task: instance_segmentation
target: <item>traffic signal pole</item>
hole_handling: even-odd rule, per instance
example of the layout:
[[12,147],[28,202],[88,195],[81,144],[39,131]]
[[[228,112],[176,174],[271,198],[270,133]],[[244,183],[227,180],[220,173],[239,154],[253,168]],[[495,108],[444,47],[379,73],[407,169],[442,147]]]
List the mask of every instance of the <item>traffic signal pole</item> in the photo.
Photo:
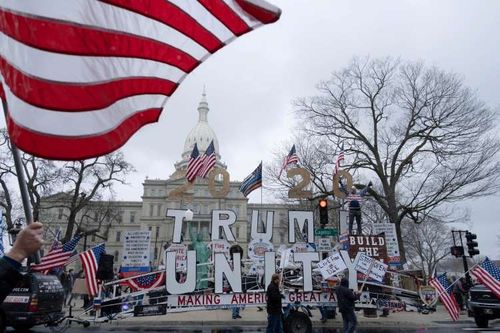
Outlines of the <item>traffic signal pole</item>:
[[[453,230],[452,233],[454,246],[452,250],[452,254],[458,257],[457,253],[460,253],[462,258],[467,285],[472,286],[472,280],[470,275],[468,271],[469,271],[467,260],[465,253],[462,233],[464,234],[467,240],[466,244],[468,249],[468,253],[471,258],[475,255],[479,254],[479,250],[477,248],[478,243],[474,241],[477,237],[476,235],[469,232],[470,231],[457,230]],[[458,246],[456,240],[455,233],[458,233],[459,244]],[[458,247],[462,250],[455,253],[453,253]]]

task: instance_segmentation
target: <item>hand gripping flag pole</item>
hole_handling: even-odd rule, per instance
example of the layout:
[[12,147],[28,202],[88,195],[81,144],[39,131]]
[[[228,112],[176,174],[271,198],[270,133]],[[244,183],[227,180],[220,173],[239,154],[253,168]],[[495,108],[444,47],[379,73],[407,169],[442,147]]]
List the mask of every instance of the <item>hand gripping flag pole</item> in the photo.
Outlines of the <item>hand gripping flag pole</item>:
[[[10,142],[18,181],[21,195],[22,201],[26,221],[27,225],[33,222],[33,216],[25,176],[20,155],[19,150],[14,143],[9,137]],[[7,108],[8,108],[6,100],[3,96],[3,91],[0,86],[0,98],[2,101],[2,105],[5,116],[7,113]],[[40,264],[40,253],[38,250],[31,259],[28,261],[28,265],[32,261],[36,264]]]

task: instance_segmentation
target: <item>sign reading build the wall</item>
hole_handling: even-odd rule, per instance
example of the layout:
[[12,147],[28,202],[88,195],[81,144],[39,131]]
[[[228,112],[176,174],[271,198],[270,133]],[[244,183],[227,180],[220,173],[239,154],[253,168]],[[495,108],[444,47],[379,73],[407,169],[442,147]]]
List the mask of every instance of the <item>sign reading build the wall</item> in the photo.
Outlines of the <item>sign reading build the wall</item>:
[[385,237],[380,235],[348,235],[349,244],[349,248],[348,252],[350,257],[355,258],[358,252],[363,252],[368,256],[378,260],[383,261],[387,258],[387,249],[386,244]]
[[127,231],[125,234],[122,264],[122,272],[133,271],[149,271],[150,263],[150,247],[151,231]]

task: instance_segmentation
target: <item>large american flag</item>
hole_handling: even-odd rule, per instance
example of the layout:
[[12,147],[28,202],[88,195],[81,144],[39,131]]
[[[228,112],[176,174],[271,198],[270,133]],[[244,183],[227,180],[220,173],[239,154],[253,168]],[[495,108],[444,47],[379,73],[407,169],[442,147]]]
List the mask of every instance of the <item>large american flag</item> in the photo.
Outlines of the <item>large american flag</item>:
[[195,143],[189,160],[186,173],[186,177],[189,182],[193,182],[199,173],[203,166],[203,158],[204,157],[200,156],[198,148],[196,143]]
[[296,151],[295,144],[294,144],[291,149],[288,155],[284,159],[282,167],[280,171],[279,177],[281,177],[282,172],[290,165],[294,164],[298,164],[299,160],[298,156],[296,153]]
[[436,288],[437,292],[438,292],[439,298],[450,315],[453,321],[458,321],[460,313],[460,309],[456,300],[453,295],[451,290],[450,283],[445,273],[436,278],[430,277],[429,283],[432,287]]
[[211,170],[212,170],[216,163],[216,154],[213,139],[210,144],[206,150],[203,157],[203,166],[201,170],[200,171],[200,177],[205,178]]
[[82,267],[84,271],[85,275],[85,282],[87,290],[89,296],[97,296],[98,290],[97,271],[101,256],[105,251],[105,244],[101,244],[79,254],[82,263]]
[[262,0],[34,0],[0,0],[0,98],[7,101],[6,119],[11,140],[21,149],[33,155],[52,159],[77,160],[103,155],[119,148],[142,126],[157,121],[166,102],[186,76],[211,55],[238,37],[264,24],[272,23],[279,19],[280,9]]
[[497,298],[500,298],[500,270],[492,261],[491,262],[487,256],[482,263],[474,267],[470,272],[477,280],[491,290],[495,294]]
[[134,291],[141,290],[157,288],[158,287],[165,284],[165,271],[161,271],[154,274],[150,273],[146,275],[135,278],[130,279],[126,281],[126,284],[131,287]]
[[262,161],[257,168],[249,175],[245,178],[241,185],[239,190],[242,192],[245,197],[247,197],[251,192],[260,187],[262,187]]
[[47,272],[53,269],[61,267],[67,264],[69,259],[73,253],[78,243],[81,238],[81,235],[76,235],[75,237],[63,245],[61,246],[55,246],[51,249],[47,255],[41,258],[41,263],[31,266],[31,270],[37,272]]

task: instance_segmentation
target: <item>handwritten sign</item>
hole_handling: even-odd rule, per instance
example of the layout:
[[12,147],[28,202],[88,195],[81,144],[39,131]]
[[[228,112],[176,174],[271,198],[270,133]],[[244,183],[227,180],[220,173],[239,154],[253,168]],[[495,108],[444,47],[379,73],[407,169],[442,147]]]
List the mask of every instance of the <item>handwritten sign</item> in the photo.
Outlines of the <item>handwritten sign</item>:
[[176,271],[186,271],[187,253],[188,247],[184,244],[173,244],[168,247],[166,251],[169,252],[175,252],[176,254]]
[[126,231],[123,248],[122,272],[129,271],[148,271],[150,264],[150,247],[151,231]]
[[348,268],[338,252],[335,250],[331,256],[323,260],[318,263],[318,267],[324,279],[331,277],[344,270]]
[[382,282],[387,271],[388,265],[372,258],[361,252],[354,264],[357,271],[363,274],[368,275],[368,277],[379,282]]

